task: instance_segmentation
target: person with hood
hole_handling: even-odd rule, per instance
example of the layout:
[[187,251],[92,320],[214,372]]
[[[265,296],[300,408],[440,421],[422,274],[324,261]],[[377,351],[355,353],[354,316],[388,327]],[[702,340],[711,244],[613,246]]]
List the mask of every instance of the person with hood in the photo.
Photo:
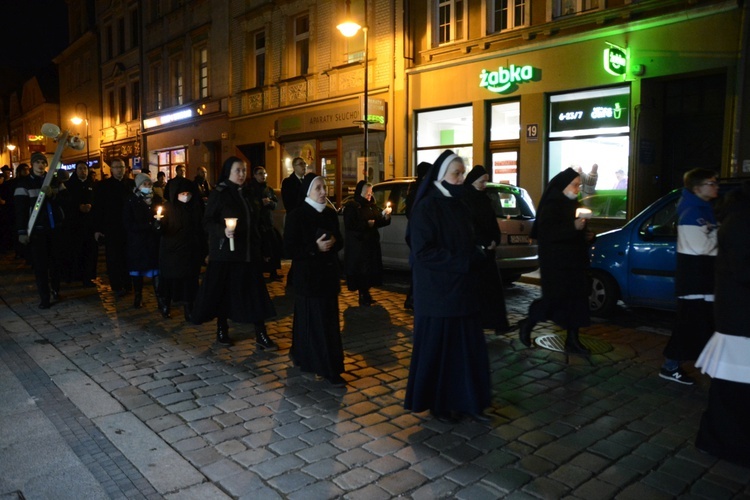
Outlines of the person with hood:
[[683,175],[684,187],[677,205],[677,252],[675,274],[675,293],[677,297],[676,319],[671,336],[663,352],[665,360],[659,372],[659,377],[685,385],[694,385],[694,380],[685,374],[680,365],[684,361],[697,359],[715,329],[713,309],[714,293],[714,269],[717,252],[717,223],[711,202],[718,197],[719,187],[715,171],[696,167]]
[[489,175],[483,166],[477,165],[467,174],[464,184],[466,188],[466,198],[470,211],[478,245],[484,249],[485,258],[480,275],[480,292],[477,298],[481,304],[482,327],[493,330],[498,336],[511,330],[507,316],[502,279],[497,266],[495,255],[496,248],[500,243],[502,237],[492,205],[492,200],[487,196],[486,189]]
[[309,173],[304,176],[301,188],[305,198],[301,205],[288,214],[284,230],[284,252],[291,257],[293,265],[294,309],[290,357],[294,365],[300,367],[302,371],[314,373],[318,378],[328,380],[334,387],[343,387],[346,383],[341,375],[344,371],[343,345],[340,332],[338,298],[340,288],[338,254],[344,243],[339,228],[338,217],[335,211],[326,205],[326,187],[324,177]]
[[259,227],[261,239],[261,248],[263,259],[263,272],[269,273],[269,280],[276,281],[281,279],[277,272],[281,269],[282,241],[282,236],[273,224],[273,212],[277,207],[278,199],[272,188],[266,184],[267,173],[265,167],[259,166],[253,169],[253,175],[250,181],[250,189],[252,197],[260,212]]
[[750,466],[750,360],[750,309],[747,302],[750,295],[750,181],[745,180],[740,188],[727,194],[722,210],[721,225],[718,230],[718,251],[715,264],[716,292],[714,306],[715,331],[697,360],[696,366],[712,377],[708,393],[708,406],[702,417],[696,440],[696,447],[717,457]]
[[[228,329],[228,319],[240,323],[254,323],[256,346],[261,349],[274,349],[278,346],[268,337],[265,320],[277,315],[262,275],[262,257],[260,251],[260,234],[258,228],[259,214],[246,185],[247,167],[244,161],[233,155],[225,160],[219,180],[209,195],[209,199],[203,219],[203,225],[208,237],[209,261],[192,312],[192,320],[196,325],[217,318],[217,342],[224,345],[232,345]],[[237,226],[231,227],[232,218]]]
[[173,184],[174,189],[170,191],[170,199],[165,201],[161,222],[162,230],[159,253],[159,267],[161,283],[161,294],[166,309],[162,312],[165,317],[169,316],[171,304],[175,302],[183,302],[185,321],[191,321],[192,308],[198,288],[200,270],[208,251],[206,237],[202,224],[204,207],[198,187],[187,179],[181,178]]
[[490,404],[490,373],[488,352],[481,322],[478,294],[479,274],[486,257],[477,244],[463,185],[465,166],[463,160],[450,150],[445,150],[433,164],[420,187],[413,205],[407,229],[414,290],[413,348],[405,396],[404,408],[416,412],[430,411],[434,417],[442,421],[456,423],[462,413],[482,422],[490,420],[482,413]]
[[581,184],[580,175],[572,168],[567,168],[552,178],[542,196],[538,207],[536,220],[530,236],[538,241],[542,296],[530,305],[527,317],[519,322],[519,338],[526,347],[531,347],[531,332],[538,322],[550,320],[567,330],[565,345],[566,352],[571,354],[590,355],[589,350],[579,341],[579,328],[590,325],[589,306],[588,302],[589,286],[587,271],[589,264],[587,249],[593,235],[586,231],[586,219],[577,216],[578,196]]
[[148,173],[138,173],[135,178],[135,187],[132,194],[123,207],[122,217],[126,233],[126,268],[131,278],[134,295],[133,308],[142,308],[143,300],[144,277],[151,278],[159,310],[163,315],[168,316],[168,311],[160,294],[159,257],[160,221],[157,216],[158,208],[163,200],[154,197],[151,177]]
[[374,286],[382,284],[382,274],[383,270],[379,228],[387,226],[391,223],[391,208],[387,207],[381,210],[375,203],[372,194],[372,184],[362,179],[356,186],[354,198],[343,206],[343,214],[345,233],[345,267],[347,286],[350,291],[358,291],[359,306],[370,306],[374,301],[368,289]]

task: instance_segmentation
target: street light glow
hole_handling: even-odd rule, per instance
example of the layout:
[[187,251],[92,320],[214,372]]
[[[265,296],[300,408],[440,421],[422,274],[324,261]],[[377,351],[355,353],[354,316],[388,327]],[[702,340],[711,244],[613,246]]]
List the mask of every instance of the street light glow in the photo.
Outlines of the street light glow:
[[343,22],[336,27],[345,37],[350,38],[356,35],[361,28],[361,25],[351,20],[346,20],[348,21]]

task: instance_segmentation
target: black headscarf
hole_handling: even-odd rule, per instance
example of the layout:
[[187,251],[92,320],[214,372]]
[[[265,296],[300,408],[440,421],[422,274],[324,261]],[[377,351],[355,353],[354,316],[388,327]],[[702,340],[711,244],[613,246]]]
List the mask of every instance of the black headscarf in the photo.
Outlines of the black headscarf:
[[178,177],[171,180],[170,190],[168,194],[169,202],[173,204],[177,203],[177,195],[183,192],[190,192],[193,198],[200,197],[196,184],[188,179],[183,177]]
[[218,182],[220,183],[229,179],[232,165],[236,162],[243,163],[245,162],[240,158],[235,156],[231,156],[225,160],[223,164],[221,173],[219,177]]
[[372,203],[372,202],[363,196],[363,191],[365,187],[369,182],[365,180],[360,180],[357,184],[355,188],[355,200],[362,205],[368,205]]
[[[580,174],[572,168],[568,167],[551,179],[544,191],[537,207],[537,215],[541,212],[544,206],[551,197],[560,196],[565,189],[575,178],[580,176]],[[537,238],[537,224],[535,223],[532,228],[530,236],[535,239]]]
[[470,188],[474,181],[475,181],[484,175],[488,173],[485,168],[481,165],[475,165],[471,171],[467,174],[463,184]]

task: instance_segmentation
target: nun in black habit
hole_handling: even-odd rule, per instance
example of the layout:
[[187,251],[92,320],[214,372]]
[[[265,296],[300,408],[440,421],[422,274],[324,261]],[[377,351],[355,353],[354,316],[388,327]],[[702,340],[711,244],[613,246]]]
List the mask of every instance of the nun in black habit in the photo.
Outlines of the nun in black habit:
[[[230,157],[224,163],[219,182],[210,193],[203,220],[204,229],[208,235],[209,259],[204,279],[200,287],[192,313],[193,323],[200,324],[217,317],[217,342],[227,345],[232,343],[228,333],[228,319],[241,323],[254,323],[257,345],[260,349],[273,349],[277,346],[267,335],[265,320],[277,314],[270,298],[262,272],[262,257],[260,251],[260,235],[258,227],[258,213],[245,184],[248,168],[239,157]],[[237,218],[235,230],[228,228],[226,218]]]
[[340,374],[344,372],[343,351],[339,321],[338,297],[340,289],[338,254],[344,242],[339,229],[338,217],[335,211],[326,205],[326,187],[324,178],[309,172],[303,179],[301,189],[306,198],[295,210],[288,213],[284,230],[284,252],[292,258],[294,297],[294,312],[290,356],[293,363],[304,371],[314,373],[320,378],[324,378],[337,387],[344,387],[345,381]]
[[533,301],[528,310],[528,317],[519,322],[519,334],[521,342],[527,347],[531,347],[531,331],[538,322],[550,320],[567,330],[565,348],[567,353],[587,355],[591,352],[579,342],[579,328],[590,325],[588,298],[589,292],[589,279],[587,273],[589,265],[588,246],[593,237],[586,229],[586,219],[576,217],[576,210],[579,206],[577,199],[581,183],[580,175],[573,168],[568,168],[551,179],[539,203],[536,220],[530,236],[538,241],[542,297]]
[[496,248],[500,243],[502,237],[495,213],[492,207],[492,200],[487,196],[486,187],[489,175],[483,166],[477,165],[467,174],[464,184],[466,191],[466,200],[470,209],[477,242],[484,250],[485,257],[480,274],[480,282],[478,299],[481,305],[482,326],[487,329],[493,329],[497,335],[507,332],[511,329],[508,321],[502,279],[498,270],[495,256]]
[[419,189],[409,220],[408,232],[414,291],[414,331],[413,348],[404,404],[406,409],[418,412],[428,410],[441,421],[457,422],[459,414],[467,414],[482,422],[489,419],[482,413],[490,404],[490,377],[488,353],[481,322],[480,307],[477,297],[480,271],[485,256],[477,244],[462,184],[465,170],[464,161],[448,149],[436,160]]

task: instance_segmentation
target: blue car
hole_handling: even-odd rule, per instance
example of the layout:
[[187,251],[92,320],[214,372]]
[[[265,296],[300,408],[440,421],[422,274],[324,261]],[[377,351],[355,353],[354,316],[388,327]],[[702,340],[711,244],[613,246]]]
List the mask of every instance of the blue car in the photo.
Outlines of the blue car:
[[[677,219],[677,205],[683,189],[675,189],[649,206],[619,229],[599,234],[590,248],[590,268],[591,286],[589,304],[592,315],[605,317],[613,314],[620,299],[627,305],[675,311],[676,303],[674,284],[676,261]],[[721,182],[720,194],[724,194],[739,184],[735,181]]]

